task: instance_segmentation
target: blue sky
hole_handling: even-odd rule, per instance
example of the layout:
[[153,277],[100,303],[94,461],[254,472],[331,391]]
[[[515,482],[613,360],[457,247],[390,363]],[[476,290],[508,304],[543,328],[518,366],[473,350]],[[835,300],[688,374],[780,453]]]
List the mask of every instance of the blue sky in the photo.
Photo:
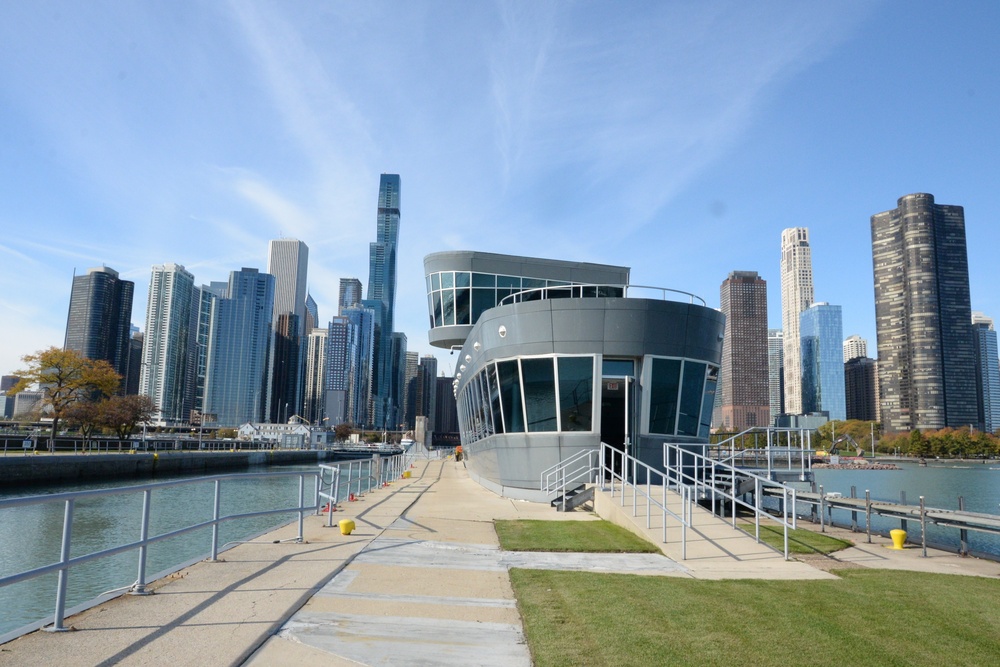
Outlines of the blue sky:
[[768,281],[770,325],[780,326],[779,237],[785,227],[808,226],[812,236],[816,299],[842,305],[845,331],[875,341],[869,218],[912,192],[931,192],[938,202],[965,206],[973,307],[1000,319],[993,260],[1000,231],[1000,124],[1000,2],[873,2],[318,2],[190,1],[0,2],[0,374],[17,369],[21,355],[62,343],[73,272],[107,264],[137,284],[133,322],[143,328],[150,267],[165,262],[183,263],[201,284],[223,279],[241,266],[265,268],[268,239],[298,237],[310,246],[309,286],[325,322],[334,313],[339,277],[359,277],[367,288],[368,243],[374,239],[378,175],[400,173],[402,190],[397,327],[408,335],[410,349],[449,356],[429,346],[421,258],[444,249],[483,250],[631,266],[633,283],[692,291],[717,308],[720,283],[731,270],[756,270]]

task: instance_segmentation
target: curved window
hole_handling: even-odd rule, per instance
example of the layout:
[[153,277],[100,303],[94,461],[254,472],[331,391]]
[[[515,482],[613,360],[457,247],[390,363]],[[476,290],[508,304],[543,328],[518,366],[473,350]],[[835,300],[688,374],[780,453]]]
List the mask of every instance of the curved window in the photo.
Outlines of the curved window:
[[652,358],[649,394],[649,413],[648,428],[650,433],[663,434],[674,434],[677,412],[681,362],[677,359],[670,359]]
[[683,363],[681,396],[676,434],[690,436],[697,436],[699,432],[699,420],[702,403],[706,364],[692,361],[686,359]]
[[555,431],[557,427],[555,397],[555,386],[553,362],[553,358],[539,358],[537,359],[521,359],[521,365],[528,430],[532,432]]
[[558,357],[557,361],[559,388],[560,424],[561,431],[592,431],[593,397],[593,371],[594,363],[592,357]]
[[520,385],[520,375],[517,360],[498,362],[497,367],[499,382],[501,403],[503,412],[506,433],[525,432]]

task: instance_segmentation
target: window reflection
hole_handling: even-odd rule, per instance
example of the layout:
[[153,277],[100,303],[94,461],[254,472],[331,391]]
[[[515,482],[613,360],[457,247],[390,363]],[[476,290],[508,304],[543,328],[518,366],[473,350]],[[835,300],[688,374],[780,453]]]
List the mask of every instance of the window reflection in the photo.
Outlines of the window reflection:
[[560,427],[562,431],[592,431],[593,395],[593,359],[589,357],[558,357],[558,362],[560,419]]
[[651,368],[649,414],[648,429],[650,433],[661,434],[673,434],[675,425],[678,400],[681,361],[676,359],[668,359],[652,358]]

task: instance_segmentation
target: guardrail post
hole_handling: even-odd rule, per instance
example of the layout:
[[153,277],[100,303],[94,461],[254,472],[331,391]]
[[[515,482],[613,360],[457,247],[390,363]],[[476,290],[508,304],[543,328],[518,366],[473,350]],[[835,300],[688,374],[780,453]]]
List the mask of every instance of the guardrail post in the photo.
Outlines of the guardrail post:
[[926,513],[925,500],[924,496],[920,496],[919,498],[921,530],[921,536],[922,556],[927,558],[926,537]]
[[219,526],[219,522],[221,503],[221,480],[216,479],[214,483],[214,496],[213,515],[212,538],[210,557],[211,562],[217,561],[218,552]]
[[[851,516],[851,532],[857,532],[857,511],[852,509]],[[856,499],[856,486],[852,485],[851,488],[851,499]]]
[[[53,626],[49,630],[53,632],[60,632],[68,630],[63,626],[64,619],[68,571],[64,566],[58,573],[56,603]],[[60,555],[60,563],[65,566],[70,557],[70,550],[74,504],[74,499],[68,499],[65,504],[64,515],[64,522]]]
[[820,521],[821,533],[825,533],[825,503],[824,490],[823,485],[819,485],[819,509]]
[[[907,503],[906,498],[906,494],[905,490],[900,492],[900,504],[905,506]],[[905,531],[907,530],[907,521],[905,518],[900,521],[900,528]]]
[[146,582],[146,567],[148,548],[147,544],[149,529],[149,521],[151,505],[151,489],[146,489],[143,493],[143,501],[140,534],[139,558],[137,579],[129,594],[138,595],[146,595],[150,593],[145,588]]
[[789,532],[788,509],[788,503],[787,501],[788,491],[786,486],[783,490],[782,498],[783,512],[783,525],[784,559],[789,561]]
[[[968,530],[964,528],[959,530],[960,536],[960,544],[961,546],[960,555],[965,556],[969,556],[968,541]],[[958,501],[958,508],[960,512],[965,510],[964,496],[959,496]]]
[[866,505],[866,521],[867,543],[871,544],[871,517],[872,507],[870,490],[866,489],[865,493]]
[[299,487],[298,502],[299,506],[298,513],[298,531],[297,542],[302,543],[304,539],[304,511],[305,475],[300,473],[299,478]]

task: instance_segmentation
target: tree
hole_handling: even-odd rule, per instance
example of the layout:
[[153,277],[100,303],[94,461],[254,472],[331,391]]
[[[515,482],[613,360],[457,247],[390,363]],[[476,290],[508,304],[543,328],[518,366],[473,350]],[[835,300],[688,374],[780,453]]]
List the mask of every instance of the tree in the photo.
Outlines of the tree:
[[24,356],[22,360],[28,368],[14,372],[22,379],[7,393],[11,396],[34,385],[38,385],[43,394],[42,410],[53,417],[51,440],[53,446],[60,421],[72,405],[80,401],[91,399],[96,396],[109,395],[119,388],[121,378],[107,361],[88,359],[75,351],[52,347]]
[[115,395],[107,399],[100,404],[103,425],[113,430],[119,439],[119,451],[121,451],[123,442],[128,438],[138,424],[148,422],[155,409],[152,400],[146,395],[135,395],[119,396]]
[[81,400],[69,406],[66,411],[64,418],[67,423],[78,428],[84,440],[84,451],[88,448],[90,439],[96,429],[101,423],[102,414],[99,404],[90,400]]
[[353,428],[350,424],[345,422],[337,425],[334,429],[335,437],[337,442],[346,442],[353,432]]

